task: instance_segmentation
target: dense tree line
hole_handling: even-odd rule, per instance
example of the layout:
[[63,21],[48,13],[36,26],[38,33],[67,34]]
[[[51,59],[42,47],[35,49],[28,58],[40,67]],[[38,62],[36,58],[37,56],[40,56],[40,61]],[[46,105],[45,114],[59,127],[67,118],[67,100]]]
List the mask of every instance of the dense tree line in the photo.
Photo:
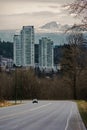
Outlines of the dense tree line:
[[0,73],[0,99],[3,100],[3,99],[6,100],[6,99],[13,100],[11,99],[16,100],[31,99],[35,98],[42,99],[50,99],[48,100],[53,99],[55,100],[60,99],[70,99],[74,98],[72,96],[72,92],[69,87],[69,85],[66,85],[65,87],[64,79],[59,77],[60,76],[56,76],[53,78],[46,78],[48,77],[43,78],[39,78],[35,75],[33,71],[29,69],[30,70],[20,70],[18,69],[13,72],[9,74],[7,73]]
[[13,43],[11,42],[0,41],[0,55],[7,58],[12,58],[13,60]]

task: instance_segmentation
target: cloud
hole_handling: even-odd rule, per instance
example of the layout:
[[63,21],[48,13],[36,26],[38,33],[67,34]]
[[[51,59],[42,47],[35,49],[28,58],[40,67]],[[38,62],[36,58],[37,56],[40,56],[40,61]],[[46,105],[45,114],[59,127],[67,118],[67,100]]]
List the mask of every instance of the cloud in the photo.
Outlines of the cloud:
[[58,18],[58,13],[56,13],[48,11],[42,11],[40,12],[36,12],[30,13],[28,12],[16,14],[15,12],[15,14],[7,15],[0,15],[0,29],[7,29],[20,28],[24,25],[34,25],[36,27],[41,26],[41,25],[50,21],[56,21]]
[[59,6],[53,5],[54,6],[49,6],[49,7],[54,9],[57,8],[58,10]]
[[[4,2],[59,2],[61,0],[3,0],[3,3]],[[2,2],[2,0],[0,0],[0,2]]]
[[70,14],[72,17],[76,17],[77,15],[74,13]]
[[56,12],[57,13],[50,11],[39,11],[41,12],[36,12],[32,13],[32,15],[39,16],[44,16],[42,17],[46,16],[50,16],[48,17],[53,16],[60,14]]
[[50,11],[37,11],[39,12],[35,12],[29,13],[30,12],[18,13],[8,14],[0,15],[1,19],[3,17],[10,17],[21,16],[19,17],[26,16],[24,17],[29,16],[35,17],[40,16],[44,16],[42,17],[47,16],[51,17],[49,16],[59,15],[59,13]]
[[[67,13],[61,5],[64,5],[62,4],[66,3],[66,0],[0,0],[0,29],[7,28],[20,28],[20,26],[26,25],[30,25],[32,24],[36,26],[41,26],[41,25],[50,21],[57,21],[61,23],[61,22],[63,23],[68,22],[68,24],[70,20],[69,15],[69,13],[67,17]],[[68,2],[72,1],[71,0],[67,0],[67,1]],[[72,21],[72,16],[71,19]],[[67,19],[68,17],[68,21]]]
[[30,12],[30,13],[34,12],[38,12],[42,11],[40,12],[44,11],[48,11],[60,13],[61,12],[61,8],[60,4],[58,4],[52,3],[54,4],[50,3],[29,3],[29,0],[28,3],[24,2],[25,3],[19,3],[17,2],[13,3],[9,3],[7,2],[2,4],[2,6],[0,3],[0,14],[16,14]]
[[74,1],[72,0],[66,0],[68,1],[62,0],[0,0],[0,2],[21,2],[19,3],[24,2],[31,2],[35,3],[39,2],[42,3],[40,2],[47,3],[59,3],[64,4]]

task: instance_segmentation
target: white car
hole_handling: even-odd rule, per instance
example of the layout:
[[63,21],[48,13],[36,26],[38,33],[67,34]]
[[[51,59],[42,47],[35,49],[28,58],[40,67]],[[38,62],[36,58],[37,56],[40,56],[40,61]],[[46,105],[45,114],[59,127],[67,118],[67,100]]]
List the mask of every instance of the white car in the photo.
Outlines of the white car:
[[33,103],[38,103],[38,100],[37,99],[33,99],[32,102]]

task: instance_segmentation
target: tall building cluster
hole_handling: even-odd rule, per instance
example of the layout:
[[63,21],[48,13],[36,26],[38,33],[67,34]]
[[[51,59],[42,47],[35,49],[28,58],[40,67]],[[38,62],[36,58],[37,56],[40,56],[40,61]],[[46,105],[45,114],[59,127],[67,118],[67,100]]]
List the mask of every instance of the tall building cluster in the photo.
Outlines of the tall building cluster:
[[26,67],[30,66],[34,66],[34,42],[35,44],[34,39],[34,27],[32,26],[23,26],[22,31],[21,29],[20,35],[14,35],[14,40],[13,38],[14,42],[14,64],[17,66],[22,66]]
[[[38,67],[40,67],[42,69],[52,69],[54,65],[54,60],[53,56],[54,58],[53,45],[53,41],[51,41],[51,39],[44,37],[42,37],[39,41],[38,40],[39,44],[38,46],[35,44],[35,37],[34,30],[34,26],[23,26],[22,31],[21,29],[20,35],[14,35],[14,40],[13,38],[14,42],[14,63],[16,66],[31,67],[35,67],[36,63],[35,64],[35,60],[37,57],[37,53],[38,55],[38,60],[37,58],[38,63]],[[40,47],[38,48],[36,47]]]

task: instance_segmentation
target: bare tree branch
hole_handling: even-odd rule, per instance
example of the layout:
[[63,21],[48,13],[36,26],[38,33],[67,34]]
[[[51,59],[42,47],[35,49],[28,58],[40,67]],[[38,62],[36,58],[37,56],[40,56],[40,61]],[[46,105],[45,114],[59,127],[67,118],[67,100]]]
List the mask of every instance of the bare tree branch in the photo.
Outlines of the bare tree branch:
[[70,14],[74,14],[73,13],[77,15],[74,17],[81,16],[79,17],[83,20],[81,20],[82,24],[77,24],[79,25],[75,24],[69,29],[75,29],[81,27],[79,28],[85,30],[83,29],[87,28],[87,0],[75,0],[73,3],[66,5],[63,6],[68,8],[66,9],[68,10]]

